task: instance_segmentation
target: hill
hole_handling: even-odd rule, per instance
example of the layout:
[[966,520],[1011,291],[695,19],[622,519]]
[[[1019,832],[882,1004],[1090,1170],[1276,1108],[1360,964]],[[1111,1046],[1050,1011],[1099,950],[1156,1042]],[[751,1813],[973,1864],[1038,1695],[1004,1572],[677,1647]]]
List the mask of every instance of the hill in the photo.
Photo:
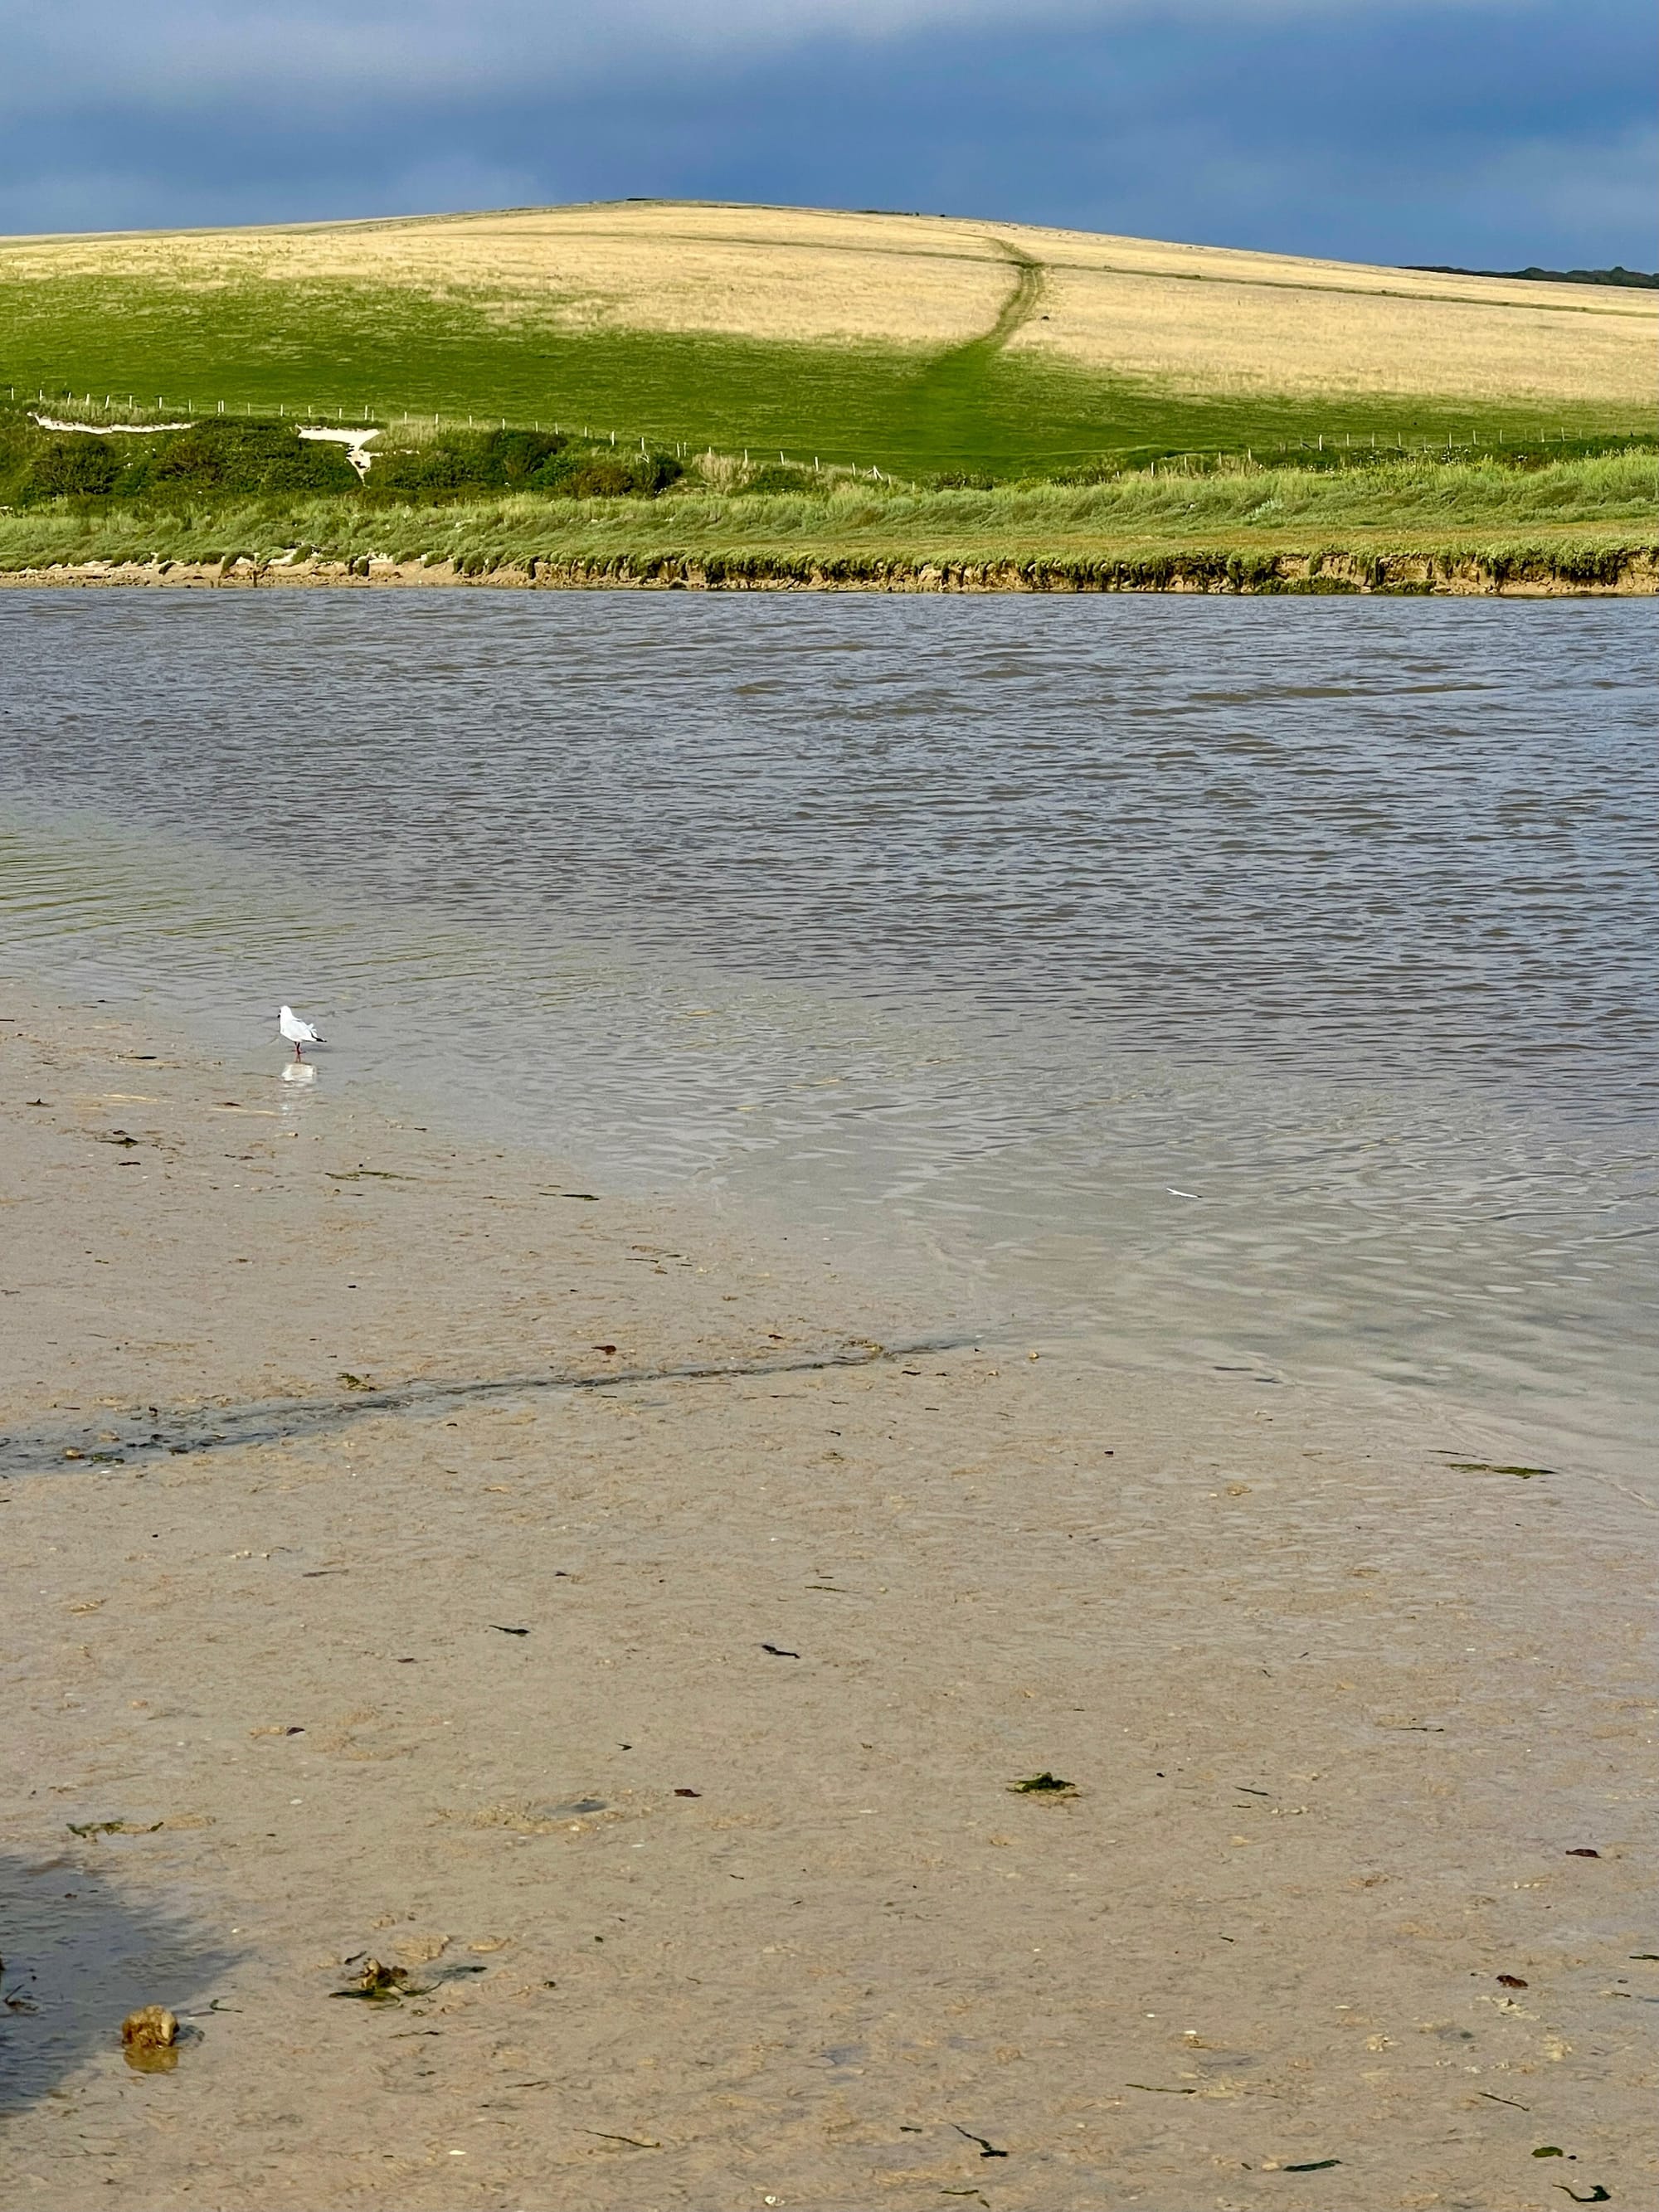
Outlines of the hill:
[[658,446],[875,467],[908,477],[1039,475],[1108,458],[1131,464],[1176,451],[1250,451],[1264,460],[1317,441],[1411,447],[1650,432],[1656,301],[1626,288],[1390,269],[953,218],[655,202],[332,224],[0,240],[0,381],[27,399],[40,390],[211,410],[468,416],[647,438]]

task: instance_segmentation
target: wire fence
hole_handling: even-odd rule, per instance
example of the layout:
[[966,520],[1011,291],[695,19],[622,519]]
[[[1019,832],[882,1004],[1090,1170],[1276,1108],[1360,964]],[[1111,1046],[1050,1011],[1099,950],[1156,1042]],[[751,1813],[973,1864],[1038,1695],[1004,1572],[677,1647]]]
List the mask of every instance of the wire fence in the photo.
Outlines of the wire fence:
[[[157,396],[153,403],[134,393],[97,396],[36,387],[34,410],[66,410],[94,420],[54,424],[60,428],[132,431],[188,427],[201,420],[227,417],[291,422],[301,429],[362,430],[362,440],[397,428],[432,436],[460,430],[532,429],[646,453],[653,448],[645,434],[555,419],[524,421],[501,414],[454,414],[366,404],[262,402]],[[1226,461],[1255,468],[1294,463],[1297,454],[1316,454],[1327,465],[1330,456],[1418,457],[1485,452],[1503,455],[1555,444],[1577,447],[1654,443],[1659,437],[1659,422],[1635,429],[1584,432],[1558,423],[1522,429],[1510,422],[1492,426],[1468,423],[1462,436],[1452,431],[1398,428],[1395,433],[1319,431],[1261,442],[1158,452],[1137,463],[1129,453],[1097,449],[1051,463],[1053,471],[1087,467],[1121,475],[1190,474]],[[862,481],[915,489],[916,481],[870,464],[805,459],[776,448],[778,466],[827,479]],[[653,447],[705,471],[771,465],[768,447],[757,463],[753,446],[726,450],[660,437]],[[7,388],[13,403],[21,396],[15,384]],[[971,479],[963,488],[982,488]]]
[[[446,431],[517,428],[573,436],[618,449],[653,450],[644,433],[557,419],[526,421],[504,415],[453,414],[380,405],[307,402],[302,409],[287,403],[157,396],[153,402],[135,393],[96,395],[37,388],[33,406],[39,410],[65,408],[95,420],[57,427],[137,431],[185,427],[171,418],[181,411],[191,425],[202,419],[237,418],[291,422],[298,428],[362,428],[365,439],[388,428],[404,428],[435,437]],[[690,441],[659,437],[653,448],[682,460],[703,459],[745,467],[770,465],[769,447],[755,460],[753,446],[726,450],[696,447]],[[861,478],[893,484],[902,480],[873,465],[808,459],[777,448],[777,465],[821,477]],[[7,388],[11,401],[21,396],[15,384]]]

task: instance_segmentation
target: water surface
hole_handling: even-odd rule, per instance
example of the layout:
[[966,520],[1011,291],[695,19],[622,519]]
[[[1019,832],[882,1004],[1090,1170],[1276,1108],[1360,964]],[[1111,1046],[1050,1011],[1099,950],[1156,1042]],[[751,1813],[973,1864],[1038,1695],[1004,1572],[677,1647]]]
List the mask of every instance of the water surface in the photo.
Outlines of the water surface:
[[1643,604],[223,593],[186,597],[39,592],[0,598],[0,893],[14,959],[43,986],[153,1006],[276,1078],[269,1012],[286,997],[334,1033],[323,1085],[395,1085],[476,1127],[544,1145],[613,1188],[707,1190],[1012,1328],[1082,1333],[1112,1359],[1241,1368],[1389,1408],[1425,1406],[1528,1458],[1643,1479],[1659,1399],[1653,1353],[1659,865],[1654,625]]

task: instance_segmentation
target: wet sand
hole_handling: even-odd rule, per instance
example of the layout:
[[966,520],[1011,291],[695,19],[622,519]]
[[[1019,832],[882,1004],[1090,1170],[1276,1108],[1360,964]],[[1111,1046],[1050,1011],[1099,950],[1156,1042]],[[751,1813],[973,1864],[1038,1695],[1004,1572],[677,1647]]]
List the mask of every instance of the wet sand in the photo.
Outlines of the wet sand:
[[[1601,2186],[1626,2206],[1659,2201],[1650,2129],[1659,1963],[1651,1925],[1650,1511],[1569,1469],[1529,1476],[1452,1467],[1455,1435],[1380,1436],[1332,1401],[1237,1374],[1164,1380],[1102,1371],[1074,1346],[993,1341],[704,1208],[574,1196],[556,1161],[468,1145],[282,1077],[277,1047],[229,1068],[96,1011],[46,1008],[4,997],[0,1524],[9,1566],[0,2178],[8,2207],[814,2208],[1537,2207]],[[129,2068],[119,2021],[149,2002],[173,2007],[186,2033],[171,2072]],[[407,1972],[402,2001],[340,1999],[368,1955]],[[1016,1793],[1044,1772],[1073,1790]]]

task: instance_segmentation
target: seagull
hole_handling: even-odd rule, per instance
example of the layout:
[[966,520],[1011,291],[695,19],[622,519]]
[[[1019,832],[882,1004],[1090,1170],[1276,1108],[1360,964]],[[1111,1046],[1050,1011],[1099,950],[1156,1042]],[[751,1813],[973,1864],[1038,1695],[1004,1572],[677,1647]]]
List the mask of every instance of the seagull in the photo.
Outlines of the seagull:
[[324,1042],[319,1031],[309,1023],[298,1017],[290,1006],[285,1004],[280,1007],[278,1020],[279,1032],[283,1038],[294,1044],[296,1061],[303,1059],[303,1045]]

